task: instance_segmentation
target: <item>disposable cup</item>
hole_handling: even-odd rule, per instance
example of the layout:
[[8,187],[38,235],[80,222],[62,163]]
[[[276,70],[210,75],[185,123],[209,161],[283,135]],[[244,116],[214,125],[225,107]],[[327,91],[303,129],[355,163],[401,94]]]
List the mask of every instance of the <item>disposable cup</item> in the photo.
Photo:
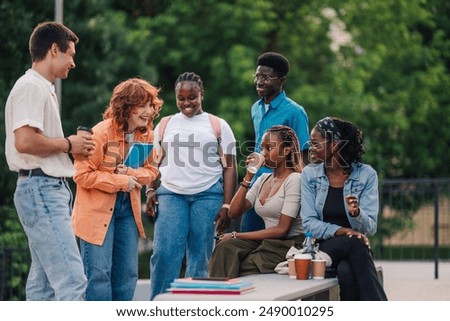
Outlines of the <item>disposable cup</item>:
[[[83,126],[78,126],[76,132],[78,137],[79,136],[84,137],[87,135],[91,135],[93,134],[93,130],[89,127]],[[88,157],[82,154],[72,154],[73,158],[76,160],[84,160]]]
[[247,164],[247,171],[253,174],[254,174],[257,172],[264,162],[264,157],[262,154],[255,152],[249,155],[252,157],[253,157],[253,160]]
[[295,265],[295,260],[294,258],[290,258],[287,260],[288,264],[288,273],[290,278],[295,278],[297,277]]
[[77,135],[91,135],[93,134],[93,130],[89,127],[83,126],[78,126],[77,129]]
[[297,280],[308,280],[309,276],[311,261],[312,258],[310,254],[296,254],[294,258],[295,259],[296,275]]
[[311,261],[312,267],[312,273],[313,279],[324,279],[325,275],[326,267],[326,260],[321,260],[317,259]]

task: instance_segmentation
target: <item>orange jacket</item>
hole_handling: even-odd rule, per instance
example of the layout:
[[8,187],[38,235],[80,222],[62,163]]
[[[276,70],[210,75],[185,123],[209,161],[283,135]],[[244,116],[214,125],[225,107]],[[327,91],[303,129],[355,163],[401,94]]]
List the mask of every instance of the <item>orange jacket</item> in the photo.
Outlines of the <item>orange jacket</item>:
[[[115,174],[116,165],[121,163],[128,148],[128,143],[124,139],[124,133],[109,119],[99,123],[93,128],[94,132],[93,138],[96,144],[93,155],[85,160],[75,160],[76,173],[73,179],[77,185],[72,217],[72,223],[76,235],[85,241],[102,246],[105,237],[113,214],[117,192],[127,190],[128,184],[128,176],[134,176],[141,185],[149,184],[158,177],[159,171],[147,162],[141,167],[137,169],[128,168],[127,175]],[[136,188],[130,193],[131,205],[136,224],[141,238],[146,238],[141,217],[141,190]],[[153,142],[153,131],[142,133],[136,132],[133,140],[141,142]]]

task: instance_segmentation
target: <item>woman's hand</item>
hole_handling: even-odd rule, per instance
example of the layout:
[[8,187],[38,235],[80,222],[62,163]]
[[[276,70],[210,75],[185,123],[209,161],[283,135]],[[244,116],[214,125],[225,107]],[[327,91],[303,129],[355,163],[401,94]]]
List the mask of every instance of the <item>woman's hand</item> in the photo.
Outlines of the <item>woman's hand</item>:
[[348,206],[350,216],[355,217],[357,217],[360,213],[358,198],[357,196],[353,195],[347,195],[345,198],[346,202]]
[[156,213],[156,208],[159,203],[158,203],[156,191],[154,190],[149,190],[146,194],[147,198],[146,205],[146,212],[149,216],[154,217],[155,217]]
[[218,240],[217,240],[218,242],[231,239],[233,238],[232,233],[225,233],[223,234],[219,234],[218,236]]
[[367,236],[366,237],[363,233],[353,230],[354,229],[349,229],[346,234],[347,236],[352,237],[354,236],[361,240],[362,240],[369,250],[371,249],[370,242]]
[[128,185],[127,192],[131,192],[132,190],[136,188],[141,189],[142,187],[142,185],[138,183],[138,182],[136,178],[132,176],[129,176],[128,179]]
[[228,209],[226,208],[221,208],[216,216],[215,221],[214,219],[214,224],[216,224],[216,230],[219,235],[225,230],[229,227],[231,219],[228,217]]
[[129,170],[128,166],[127,166],[123,164],[118,164],[116,168],[115,173],[118,174],[126,175],[128,172],[128,168]]

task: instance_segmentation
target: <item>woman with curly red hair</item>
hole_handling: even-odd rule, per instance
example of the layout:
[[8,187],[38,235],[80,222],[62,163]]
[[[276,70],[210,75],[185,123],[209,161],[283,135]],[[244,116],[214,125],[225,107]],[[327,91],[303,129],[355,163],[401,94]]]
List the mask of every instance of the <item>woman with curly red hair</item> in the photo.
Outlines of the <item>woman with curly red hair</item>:
[[85,299],[99,301],[106,300],[132,300],[138,277],[138,237],[145,238],[141,215],[141,187],[156,179],[159,174],[158,169],[146,161],[142,167],[136,168],[127,167],[122,163],[129,148],[134,142],[153,143],[153,121],[157,117],[163,102],[158,96],[159,90],[143,79],[133,78],[121,83],[115,87],[109,104],[103,116],[104,120],[97,124],[93,129],[93,136],[96,146],[92,156],[87,159],[75,161],[76,173],[73,180],[78,184],[73,213],[73,224],[75,233],[80,239],[81,253],[88,282]]

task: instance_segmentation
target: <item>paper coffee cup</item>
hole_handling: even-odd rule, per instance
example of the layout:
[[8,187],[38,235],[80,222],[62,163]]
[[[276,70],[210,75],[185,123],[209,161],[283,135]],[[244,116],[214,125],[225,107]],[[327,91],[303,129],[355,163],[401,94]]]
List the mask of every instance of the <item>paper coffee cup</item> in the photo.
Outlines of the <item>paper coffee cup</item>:
[[326,260],[322,260],[316,259],[318,260],[313,260],[311,261],[312,267],[312,273],[313,279],[323,279],[325,278],[326,264]]
[[76,131],[77,133],[77,135],[91,135],[93,134],[93,130],[89,127],[83,126],[78,126]]
[[250,155],[251,157],[252,155],[253,159],[247,166],[247,171],[253,174],[254,174],[257,172],[264,162],[264,157],[262,154],[255,152]]
[[296,254],[294,258],[295,259],[296,277],[299,280],[307,280],[309,279],[309,275],[312,256],[309,254]]
[[[84,138],[86,135],[90,135],[89,136],[93,135],[93,131],[92,128],[85,126],[78,126],[76,132],[78,137],[79,136],[80,136]],[[88,157],[82,154],[72,154],[72,157],[76,160],[84,160]]]
[[287,260],[288,264],[288,273],[290,278],[295,278],[297,277],[295,265],[295,259],[293,258],[291,258]]

